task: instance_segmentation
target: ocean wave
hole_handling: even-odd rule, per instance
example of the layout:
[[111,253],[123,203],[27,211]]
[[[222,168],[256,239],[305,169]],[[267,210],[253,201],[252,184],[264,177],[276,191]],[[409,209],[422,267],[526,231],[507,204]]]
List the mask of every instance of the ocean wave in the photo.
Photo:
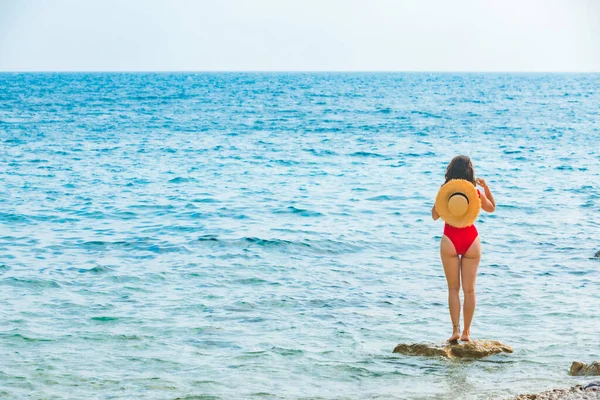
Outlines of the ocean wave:
[[67,250],[67,249],[88,251],[93,252],[107,252],[116,250],[125,251],[136,251],[149,252],[157,254],[172,253],[180,253],[185,254],[191,251],[182,245],[177,245],[163,240],[159,240],[149,237],[138,237],[124,240],[91,240],[85,241],[70,239],[64,241],[60,244],[52,246],[53,251]]
[[264,239],[256,237],[244,237],[236,239],[220,238],[218,235],[209,234],[198,237],[197,241],[202,242],[213,243],[232,248],[259,248],[267,250],[272,249],[284,252],[295,250],[298,251],[304,251],[318,253],[333,254],[354,253],[362,250],[364,247],[354,243],[341,242],[333,240],[317,240],[307,239],[300,241],[280,239]]
[[286,208],[277,209],[272,212],[275,214],[291,214],[298,215],[304,217],[319,217],[324,215],[323,213],[316,211],[306,210],[308,209],[297,208],[294,206],[290,206]]
[[401,201],[406,200],[409,198],[406,196],[384,195],[380,195],[378,196],[372,197],[365,199],[368,201]]
[[35,278],[28,278],[10,277],[0,279],[0,285],[4,285],[11,286],[27,288],[46,289],[54,289],[62,287],[57,281],[49,279]]
[[355,152],[348,155],[354,157],[364,157],[381,158],[385,158],[387,157],[383,155],[378,153],[363,151],[357,151],[359,152]]

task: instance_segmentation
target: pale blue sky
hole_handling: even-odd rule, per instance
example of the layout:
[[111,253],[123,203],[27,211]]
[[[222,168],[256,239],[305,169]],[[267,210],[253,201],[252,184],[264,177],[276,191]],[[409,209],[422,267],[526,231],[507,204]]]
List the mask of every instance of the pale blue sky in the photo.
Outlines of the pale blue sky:
[[600,0],[251,0],[0,0],[0,71],[176,71],[301,70],[340,71],[600,71]]

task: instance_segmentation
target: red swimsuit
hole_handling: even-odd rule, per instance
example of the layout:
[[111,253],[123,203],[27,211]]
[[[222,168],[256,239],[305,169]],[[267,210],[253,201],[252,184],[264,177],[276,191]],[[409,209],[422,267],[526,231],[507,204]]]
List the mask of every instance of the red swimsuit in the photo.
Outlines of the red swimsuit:
[[[457,255],[464,255],[478,236],[478,232],[474,225],[469,226],[462,228],[458,228],[451,226],[446,223],[444,229],[444,235],[448,237],[453,244],[455,248]],[[479,198],[481,193],[477,190]]]

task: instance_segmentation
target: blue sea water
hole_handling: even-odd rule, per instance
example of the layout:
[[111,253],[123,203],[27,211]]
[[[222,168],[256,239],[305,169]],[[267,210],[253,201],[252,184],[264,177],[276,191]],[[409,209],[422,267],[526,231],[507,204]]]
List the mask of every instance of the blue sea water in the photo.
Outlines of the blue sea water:
[[[371,74],[297,73],[49,74],[0,74],[0,398],[307,399],[448,399],[509,398],[517,394],[570,386],[590,381],[567,376],[571,362],[600,360],[600,261],[592,256],[599,250],[600,208],[600,74]],[[477,286],[478,301],[472,336],[500,340],[514,347],[515,353],[471,361],[411,358],[391,353],[400,342],[442,342],[450,333],[445,280],[438,253],[443,224],[431,220],[430,209],[449,160],[458,153],[472,156],[477,174],[487,180],[498,202],[496,213],[481,215],[476,223],[484,245]]]

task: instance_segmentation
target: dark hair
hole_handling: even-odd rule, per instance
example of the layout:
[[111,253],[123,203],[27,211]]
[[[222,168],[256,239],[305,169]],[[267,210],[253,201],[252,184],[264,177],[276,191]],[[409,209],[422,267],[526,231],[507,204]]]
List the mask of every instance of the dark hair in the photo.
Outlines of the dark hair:
[[445,176],[446,183],[453,179],[462,179],[466,180],[476,185],[473,166],[471,160],[468,156],[464,156],[460,155],[462,156],[457,156],[452,159],[447,168]]

